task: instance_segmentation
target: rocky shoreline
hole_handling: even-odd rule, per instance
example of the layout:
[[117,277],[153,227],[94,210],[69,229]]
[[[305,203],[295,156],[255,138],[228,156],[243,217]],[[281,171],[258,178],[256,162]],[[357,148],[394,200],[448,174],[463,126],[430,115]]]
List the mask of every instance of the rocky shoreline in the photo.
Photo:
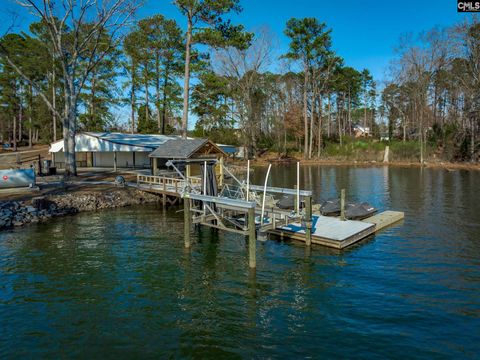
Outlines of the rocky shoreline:
[[54,217],[58,217],[85,211],[92,211],[104,209],[159,202],[160,197],[154,194],[143,192],[135,189],[121,188],[116,189],[101,191],[85,191],[46,196],[35,197],[28,201],[0,201],[0,230],[22,226],[31,223],[35,223],[47,220]]

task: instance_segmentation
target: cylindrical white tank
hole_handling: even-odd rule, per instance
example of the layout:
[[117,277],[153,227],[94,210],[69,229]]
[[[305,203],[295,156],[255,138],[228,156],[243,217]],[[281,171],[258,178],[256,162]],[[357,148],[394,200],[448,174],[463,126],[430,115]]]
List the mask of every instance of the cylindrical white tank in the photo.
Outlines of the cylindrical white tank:
[[35,172],[33,168],[27,169],[18,169],[0,170],[0,188],[28,187],[35,185]]

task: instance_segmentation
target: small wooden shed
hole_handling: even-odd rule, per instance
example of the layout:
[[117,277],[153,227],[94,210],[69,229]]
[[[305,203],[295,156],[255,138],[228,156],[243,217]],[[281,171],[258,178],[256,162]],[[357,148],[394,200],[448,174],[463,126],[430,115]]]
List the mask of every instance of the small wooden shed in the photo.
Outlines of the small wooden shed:
[[208,139],[199,138],[191,139],[176,138],[167,141],[163,144],[162,144],[149,154],[149,157],[152,158],[152,174],[157,176],[159,169],[166,168],[167,161],[172,160],[186,160],[184,161],[195,159],[216,159],[223,163],[223,160],[227,155],[220,147]]

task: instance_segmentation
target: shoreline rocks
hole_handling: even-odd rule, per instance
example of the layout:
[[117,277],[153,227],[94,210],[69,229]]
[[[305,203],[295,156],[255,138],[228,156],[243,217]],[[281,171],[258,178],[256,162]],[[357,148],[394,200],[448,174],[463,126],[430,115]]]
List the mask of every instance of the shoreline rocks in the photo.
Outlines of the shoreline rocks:
[[53,217],[58,217],[85,211],[92,211],[104,209],[159,202],[160,198],[158,195],[144,192],[134,189],[123,188],[101,191],[84,191],[68,193],[57,195],[35,197],[28,201],[0,201],[0,230],[16,227],[47,220]]

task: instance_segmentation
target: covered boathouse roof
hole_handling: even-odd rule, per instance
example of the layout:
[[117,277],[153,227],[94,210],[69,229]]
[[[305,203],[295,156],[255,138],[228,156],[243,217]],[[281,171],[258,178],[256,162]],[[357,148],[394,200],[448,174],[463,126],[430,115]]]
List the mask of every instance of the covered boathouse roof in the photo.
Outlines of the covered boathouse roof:
[[152,158],[177,159],[189,159],[197,153],[201,155],[217,154],[226,155],[226,153],[219,147],[208,139],[198,138],[182,139],[184,138],[173,138],[162,144],[148,156]]
[[[150,152],[170,140],[178,138],[177,136],[172,136],[152,134],[136,134],[107,132],[82,132],[76,134],[75,141],[75,152],[104,152],[125,151],[129,152],[133,151],[138,152]],[[51,144],[50,149],[50,153],[64,151],[64,140],[62,139]]]

